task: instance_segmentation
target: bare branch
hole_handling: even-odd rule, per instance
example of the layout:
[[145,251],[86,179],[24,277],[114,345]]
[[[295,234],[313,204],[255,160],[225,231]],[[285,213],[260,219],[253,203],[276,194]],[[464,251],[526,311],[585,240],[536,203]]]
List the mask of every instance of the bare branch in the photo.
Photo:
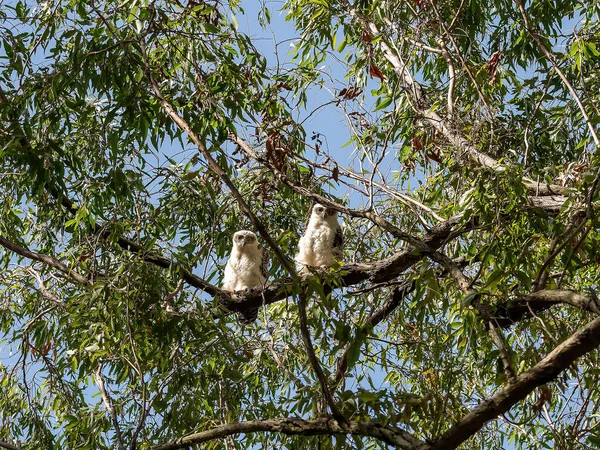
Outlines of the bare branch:
[[15,253],[16,253],[26,258],[41,262],[60,271],[72,280],[84,285],[90,285],[90,281],[84,276],[69,267],[57,259],[51,256],[31,251],[26,248],[12,242],[0,236],[0,245]]
[[[379,283],[392,280],[426,256],[426,254],[410,246],[397,252],[391,256],[375,262],[359,264],[346,264],[340,268],[340,281],[342,286],[352,286],[367,280],[373,283]],[[291,294],[292,278],[285,278],[269,285],[263,290],[255,289],[237,296],[236,302],[224,302],[225,306],[232,311],[244,311],[249,308],[267,305],[289,297]],[[430,249],[438,249],[448,241],[454,226],[458,223],[458,219],[451,219],[435,227],[420,239]]]
[[44,281],[41,276],[37,271],[30,267],[26,270],[38,281],[39,290],[43,297],[49,300],[55,304],[55,306],[58,306],[62,308],[66,308],[66,304],[59,299],[56,295],[47,290]]
[[166,444],[151,447],[151,450],[173,450],[187,448],[193,444],[198,444],[234,435],[258,432],[276,432],[291,435],[321,435],[344,434],[373,437],[404,450],[415,450],[424,443],[407,432],[391,426],[369,421],[357,421],[339,422],[332,418],[324,417],[313,420],[305,420],[297,418],[283,418],[260,420],[220,425],[212,429],[188,435]]
[[499,350],[500,358],[502,362],[506,376],[509,381],[510,382],[514,380],[516,375],[514,370],[512,366],[512,362],[510,356],[507,346],[502,334],[501,330],[497,328],[493,321],[489,321],[487,325],[489,329],[490,334],[494,343]]
[[567,304],[585,311],[591,312],[595,314],[600,314],[600,306],[592,297],[588,297],[570,290],[541,290],[532,293],[520,296],[497,309],[494,314],[493,320],[501,327],[507,327],[519,321],[530,317],[535,312],[540,312],[558,304]]
[[455,77],[455,70],[453,62],[446,45],[442,38],[440,38],[437,40],[441,50],[441,54],[448,66],[448,75],[449,85],[448,89],[447,98],[448,116],[451,118],[454,114],[454,99]]
[[0,441],[0,447],[10,450],[23,450],[23,449],[19,447],[12,444],[8,443],[4,441]]

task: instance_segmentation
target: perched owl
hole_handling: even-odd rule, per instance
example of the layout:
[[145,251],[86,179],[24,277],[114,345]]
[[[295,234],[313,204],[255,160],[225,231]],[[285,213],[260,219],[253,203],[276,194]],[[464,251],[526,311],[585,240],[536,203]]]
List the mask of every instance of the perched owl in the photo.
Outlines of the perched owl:
[[[267,253],[262,251],[258,243],[256,234],[250,231],[242,230],[233,234],[233,247],[225,268],[222,289],[230,293],[234,293],[248,289],[257,288],[261,288],[265,285],[268,266],[268,258]],[[240,313],[240,320],[246,323],[251,323],[256,319],[258,312],[258,308],[253,308]]]
[[334,261],[342,258],[343,254],[343,236],[341,228],[338,222],[338,214],[336,210],[324,206],[320,204],[314,205],[305,231],[299,242],[299,246],[298,253],[295,258],[298,272],[302,273],[306,273],[307,266],[316,267],[328,267],[333,265]]

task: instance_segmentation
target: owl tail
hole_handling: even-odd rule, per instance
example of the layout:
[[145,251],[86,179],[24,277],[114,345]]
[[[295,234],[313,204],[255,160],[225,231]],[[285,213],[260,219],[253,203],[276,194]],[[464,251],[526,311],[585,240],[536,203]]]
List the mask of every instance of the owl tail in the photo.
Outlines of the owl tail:
[[242,324],[247,325],[251,324],[255,322],[257,318],[259,310],[259,308],[251,308],[244,311],[242,311],[238,312],[238,318]]

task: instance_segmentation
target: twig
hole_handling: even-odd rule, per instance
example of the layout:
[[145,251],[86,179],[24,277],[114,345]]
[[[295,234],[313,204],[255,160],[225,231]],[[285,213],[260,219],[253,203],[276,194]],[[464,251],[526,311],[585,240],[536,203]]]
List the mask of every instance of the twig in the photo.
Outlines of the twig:
[[149,450],[169,450],[186,449],[193,445],[211,441],[238,434],[261,432],[275,432],[290,435],[323,435],[346,434],[373,437],[403,450],[416,449],[424,443],[406,431],[378,422],[368,421],[350,421],[341,423],[330,417],[324,417],[313,420],[307,420],[296,418],[278,418],[226,424],[220,425],[214,428],[185,436],[168,443],[153,447]]
[[504,340],[502,335],[501,330],[497,329],[493,320],[488,322],[489,331],[493,341],[498,349],[500,354],[501,361],[502,361],[505,373],[509,382],[513,381],[516,377],[514,369],[513,369],[509,351]]
[[102,365],[99,365],[95,373],[95,378],[96,382],[101,394],[105,407],[109,413],[113,422],[115,432],[115,436],[120,450],[125,450],[125,447],[122,436],[120,426],[116,412],[112,404],[112,401],[109,392],[106,390],[103,378],[101,373]]
[[4,441],[0,441],[0,447],[2,447],[9,450],[23,450],[23,449],[12,444],[8,443]]
[[346,422],[346,418],[342,414],[338,408],[332,395],[327,383],[327,379],[324,374],[314,350],[308,327],[307,318],[306,305],[307,301],[305,292],[301,292],[298,296],[298,313],[301,333],[306,349],[308,358],[321,386],[322,392],[334,418],[341,423]]
[[455,77],[455,70],[454,65],[451,58],[446,45],[442,38],[437,39],[441,50],[441,54],[448,66],[448,76],[449,84],[447,96],[448,111],[448,115],[451,119],[454,115],[454,99]]
[[30,267],[26,270],[38,281],[39,290],[43,297],[49,300],[59,307],[64,308],[66,307],[66,304],[60,300],[57,296],[47,290],[43,280],[39,273],[35,270]]
[[561,70],[556,62],[556,58],[546,47],[542,41],[539,34],[535,31],[534,31],[527,15],[523,4],[521,0],[515,0],[515,2],[518,6],[525,23],[525,28],[535,41],[538,47],[550,62],[556,72],[564,83],[580,110],[586,122],[597,148],[600,148],[600,140],[587,113],[581,100],[572,85]]
[[[392,292],[388,301],[380,308],[370,315],[360,329],[360,332],[366,334],[376,326],[390,316],[393,311],[398,307],[403,299],[415,289],[416,285],[413,279],[404,282],[402,286],[395,288]],[[340,384],[344,377],[348,368],[348,360],[352,343],[348,343],[345,348],[343,353],[338,359],[336,363],[336,372],[333,379],[333,384],[336,388]]]

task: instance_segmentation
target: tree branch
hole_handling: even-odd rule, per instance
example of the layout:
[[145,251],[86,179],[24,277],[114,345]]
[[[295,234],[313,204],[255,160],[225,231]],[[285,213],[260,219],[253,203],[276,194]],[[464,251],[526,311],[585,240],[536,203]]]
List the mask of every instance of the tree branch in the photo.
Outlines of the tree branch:
[[118,419],[116,412],[112,404],[111,398],[108,392],[105,387],[104,381],[101,372],[103,366],[99,365],[95,373],[96,382],[101,394],[105,407],[109,413],[111,417],[115,430],[115,434],[119,449],[123,450],[125,449]]
[[499,326],[504,328],[508,327],[517,322],[530,317],[534,313],[543,311],[557,304],[567,304],[588,312],[600,315],[600,306],[592,297],[588,297],[570,290],[541,290],[528,294],[519,296],[514,300],[510,301],[506,304],[501,306],[494,312],[493,317],[494,322]]
[[324,398],[329,407],[334,418],[341,423],[346,422],[345,418],[338,408],[332,395],[327,383],[327,379],[324,374],[314,350],[307,321],[306,302],[307,302],[306,295],[304,291],[299,294],[298,311],[301,334],[305,345],[309,361],[318,378]]
[[151,450],[173,450],[187,448],[191,445],[198,444],[234,435],[258,432],[277,432],[289,435],[322,435],[345,434],[373,437],[404,450],[414,450],[424,443],[407,432],[391,426],[371,421],[357,421],[339,422],[332,418],[324,417],[313,420],[307,420],[296,418],[283,418],[260,420],[220,425],[212,429],[188,435],[169,443],[151,447]]
[[10,450],[23,450],[23,449],[19,447],[12,444],[8,443],[4,441],[0,441],[0,447]]
[[[426,254],[410,246],[397,252],[391,256],[375,262],[359,264],[346,264],[339,269],[340,276],[341,286],[352,286],[368,280],[373,283],[379,283],[392,280],[426,256]],[[264,290],[255,289],[238,295],[235,302],[231,301],[224,302],[224,306],[233,311],[244,311],[251,308],[270,304],[289,297],[291,294],[292,278],[285,278],[267,286]],[[451,236],[454,226],[458,224],[458,219],[451,219],[432,228],[432,230],[420,239],[429,249],[437,249],[446,243]]]
[[517,377],[514,381],[480,404],[463,417],[460,421],[431,443],[423,446],[419,450],[451,450],[456,448],[476,433],[484,424],[510,409],[514,404],[523,399],[537,387],[550,382],[577,359],[600,345],[600,316],[586,325],[558,346],[548,355],[532,368]]
[[[471,160],[479,165],[493,170],[500,173],[505,171],[506,167],[493,158],[478,150],[449,123],[433,110],[429,108],[425,95],[420,85],[408,71],[406,62],[399,55],[394,52],[374,23],[361,16],[348,2],[348,14],[367,29],[373,38],[380,37],[378,43],[386,60],[390,63],[402,81],[404,86],[412,96],[414,109],[421,117],[448,140],[453,146],[466,152]],[[566,193],[566,188],[557,185],[541,184],[527,179],[522,180],[526,188],[538,195],[553,195]]]
[[57,259],[51,256],[35,252],[5,239],[4,237],[0,236],[0,245],[11,251],[29,259],[41,262],[49,266],[54,268],[63,273],[72,280],[84,285],[91,285],[90,281],[84,276],[73,270]]
[[501,331],[494,323],[494,321],[489,321],[487,324],[491,336],[494,343],[499,351],[500,358],[502,362],[504,369],[505,374],[510,383],[511,382],[514,381],[516,375],[514,370],[512,366],[512,362],[510,356],[507,346]]

